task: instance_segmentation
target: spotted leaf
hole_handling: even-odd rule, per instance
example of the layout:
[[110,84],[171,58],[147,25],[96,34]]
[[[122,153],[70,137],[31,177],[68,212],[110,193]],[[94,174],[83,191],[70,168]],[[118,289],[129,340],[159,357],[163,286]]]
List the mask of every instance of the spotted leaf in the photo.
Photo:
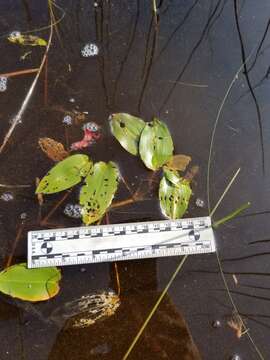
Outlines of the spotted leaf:
[[177,219],[182,218],[186,211],[188,207],[190,198],[192,194],[192,191],[190,187],[189,181],[181,178],[179,185],[175,185],[172,183],[164,176],[160,181],[159,194],[160,205],[162,213],[167,217],[171,219]]
[[5,294],[18,299],[34,302],[47,300],[57,295],[60,289],[59,284],[61,277],[61,272],[55,267],[35,269],[28,269],[25,263],[14,265],[0,272],[0,291]]
[[126,113],[117,113],[111,115],[109,119],[110,121],[111,132],[123,147],[130,153],[134,155],[138,155],[138,147],[140,136],[146,124],[143,120],[139,118]]
[[50,194],[59,192],[67,189],[77,184],[81,181],[82,177],[85,177],[89,172],[92,166],[92,162],[87,155],[80,154],[76,154],[69,157],[58,163],[48,172],[46,176],[42,178],[36,190],[36,193]]
[[156,118],[151,122],[147,123],[143,130],[140,138],[139,147],[140,156],[146,167],[154,171],[158,169],[163,165],[171,158],[173,151],[173,142],[169,131],[166,125],[161,121]]
[[86,185],[83,186],[80,193],[80,205],[82,205],[82,212],[83,222],[88,225],[93,223],[101,219],[110,205],[113,199],[115,193],[117,189],[118,185],[119,172],[117,166],[112,162],[107,163],[103,162],[97,162],[93,167],[88,175],[85,180]]

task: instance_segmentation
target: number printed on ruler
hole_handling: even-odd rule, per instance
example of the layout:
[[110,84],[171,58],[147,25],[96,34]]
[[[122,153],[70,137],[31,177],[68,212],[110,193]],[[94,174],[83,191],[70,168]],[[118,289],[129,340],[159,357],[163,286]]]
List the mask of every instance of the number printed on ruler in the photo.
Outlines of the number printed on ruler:
[[38,267],[72,265],[78,264],[138,259],[191,254],[210,253],[215,252],[215,240],[210,217],[184,219],[143,222],[109,225],[69,228],[64,229],[32,231],[28,233],[28,268]]

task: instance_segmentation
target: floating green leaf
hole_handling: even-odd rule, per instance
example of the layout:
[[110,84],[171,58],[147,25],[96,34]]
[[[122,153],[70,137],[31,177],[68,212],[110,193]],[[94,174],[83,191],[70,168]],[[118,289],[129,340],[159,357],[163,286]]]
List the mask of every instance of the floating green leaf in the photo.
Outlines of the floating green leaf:
[[20,264],[14,265],[0,272],[0,291],[7,295],[23,300],[35,302],[36,301],[44,301],[56,296],[60,289],[59,284],[61,277],[61,272],[56,267],[33,269],[27,269],[25,262]]
[[130,153],[134,155],[138,155],[138,147],[140,136],[146,124],[143,120],[139,118],[126,113],[118,113],[110,115],[110,120],[110,125],[112,133],[115,137],[125,149]]
[[146,167],[152,170],[157,170],[163,165],[171,158],[173,151],[173,142],[169,131],[166,125],[161,121],[156,118],[151,122],[147,123],[143,130],[140,138],[139,147],[140,156]]
[[48,172],[46,176],[42,178],[36,190],[36,193],[50,194],[62,191],[67,189],[77,184],[81,181],[81,178],[86,176],[89,172],[92,166],[92,162],[87,155],[80,154],[76,154],[69,157],[58,163]]
[[107,163],[103,162],[95,163],[91,171],[85,179],[86,185],[83,186],[80,193],[80,204],[83,206],[82,211],[83,222],[88,225],[97,221],[104,215],[107,209],[110,205],[117,189],[118,185],[119,172],[117,166],[112,162]]
[[190,198],[192,194],[192,190],[191,190],[189,181],[181,178],[179,185],[175,185],[166,179],[164,176],[160,182],[159,193],[160,206],[163,214],[168,217],[172,219],[178,219],[182,217],[185,213],[188,207]]

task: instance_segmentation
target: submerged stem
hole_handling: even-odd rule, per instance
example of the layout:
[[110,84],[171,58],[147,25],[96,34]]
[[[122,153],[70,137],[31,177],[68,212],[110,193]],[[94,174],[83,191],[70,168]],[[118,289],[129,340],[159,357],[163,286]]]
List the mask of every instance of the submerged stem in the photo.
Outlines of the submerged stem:
[[189,255],[185,255],[181,260],[175,271],[171,277],[167,285],[162,292],[154,306],[149,314],[146,319],[136,336],[133,340],[127,351],[123,357],[122,360],[126,360],[130,354],[140,337],[146,327],[163,299],[174,280],[177,275],[183,266],[188,256]]
[[240,167],[236,172],[227,186],[217,202],[212,211],[211,211],[209,216],[212,217],[215,213],[217,209],[221,203],[225,196],[236,179],[240,171]]

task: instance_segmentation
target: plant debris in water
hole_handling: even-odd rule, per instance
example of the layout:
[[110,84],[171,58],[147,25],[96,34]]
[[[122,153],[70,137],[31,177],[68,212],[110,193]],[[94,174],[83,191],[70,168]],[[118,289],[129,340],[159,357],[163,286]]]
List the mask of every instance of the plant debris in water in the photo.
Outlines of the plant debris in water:
[[166,164],[167,168],[171,169],[169,170],[185,171],[187,167],[191,160],[191,157],[186,155],[180,154],[176,155],[173,155]]
[[115,314],[116,311],[120,305],[120,300],[119,296],[112,291],[104,291],[96,293],[85,295],[71,302],[66,303],[63,308],[59,308],[55,310],[51,316],[52,320],[57,322],[63,318],[68,320],[66,327],[83,328],[87,327],[93,324],[98,320],[102,320]]
[[7,39],[12,43],[13,43],[25,46],[47,46],[47,41],[39,37],[34,35],[22,34],[18,31],[13,31],[8,37]]
[[60,289],[59,284],[61,277],[61,271],[54,267],[35,269],[27,269],[25,262],[20,264],[14,265],[0,272],[0,291],[5,294],[18,299],[34,302],[47,300],[57,295]]
[[95,123],[93,122],[89,122],[83,125],[84,136],[82,140],[74,143],[71,145],[71,149],[74,150],[80,150],[89,146],[96,142],[100,137],[101,135],[99,131],[100,127]]
[[58,142],[53,139],[46,137],[39,139],[38,143],[41,149],[51,160],[56,161],[60,161],[66,158],[69,154],[65,149],[62,143]]

